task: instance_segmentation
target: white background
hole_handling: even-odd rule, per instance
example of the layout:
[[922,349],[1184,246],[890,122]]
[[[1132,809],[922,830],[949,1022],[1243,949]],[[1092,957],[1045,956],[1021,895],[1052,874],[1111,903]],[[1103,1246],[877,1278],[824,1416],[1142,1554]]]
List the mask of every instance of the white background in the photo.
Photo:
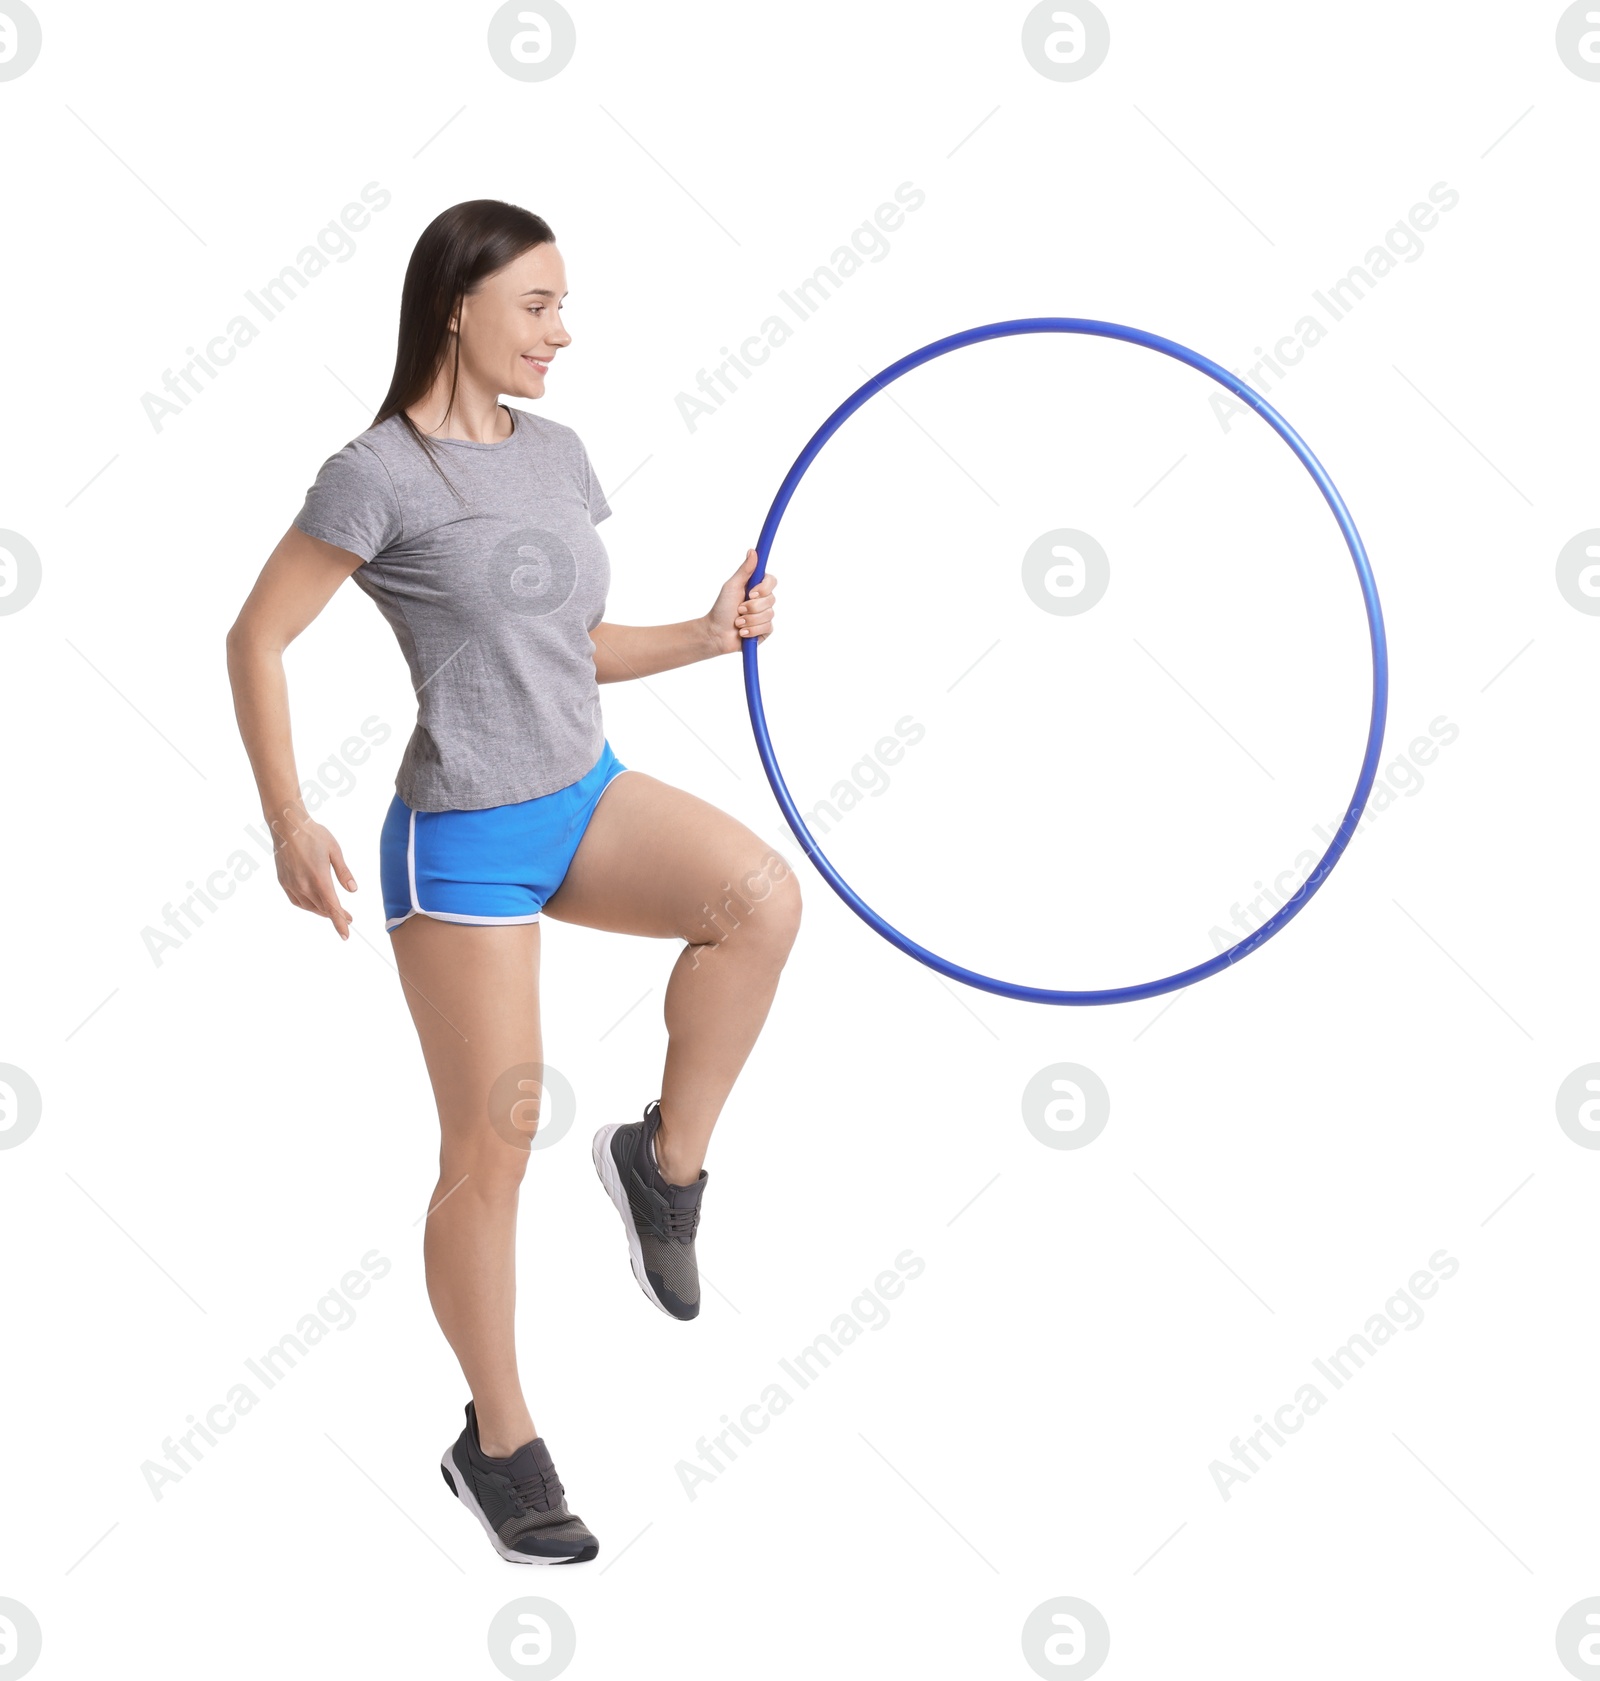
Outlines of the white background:
[[[1110,53],[1080,81],[1043,77],[1021,51],[1024,6],[670,6],[575,3],[576,55],[544,82],[508,77],[485,47],[491,6],[41,7],[42,55],[0,91],[8,225],[1,521],[40,552],[38,597],[0,622],[7,910],[0,1052],[43,1092],[38,1130],[0,1158],[1,1585],[44,1629],[38,1675],[490,1675],[488,1621],[519,1594],[555,1599],[578,1630],[572,1676],[1026,1676],[1022,1623],[1047,1598],[1081,1597],[1108,1621],[1108,1677],[1560,1676],[1556,1622],[1600,1586],[1594,1555],[1596,1159],[1557,1125],[1556,1088],[1600,1052],[1595,1030],[1592,713],[1599,622],[1561,597],[1556,553],[1596,524],[1593,160],[1600,87],[1562,64],[1555,7],[1106,3]],[[350,943],[287,903],[265,865],[159,965],[142,932],[247,840],[260,808],[231,712],[222,637],[324,458],[368,425],[390,378],[400,279],[417,233],[454,201],[501,196],[546,217],[566,258],[572,338],[540,409],[580,431],[613,504],[611,620],[649,624],[701,614],[756,537],[789,463],[866,375],[945,333],[1014,316],[1094,316],[1159,331],[1243,373],[1442,181],[1460,200],[1284,380],[1258,381],[1332,474],[1370,550],[1393,659],[1384,777],[1438,718],[1458,734],[1367,826],[1307,910],[1246,960],[1178,994],[1090,1010],[1020,1003],[941,977],[881,941],[804,859],[755,753],[736,657],[601,691],[618,756],[733,812],[800,868],[807,912],[771,1016],[715,1136],[699,1255],[711,1286],[699,1321],[680,1326],[642,1300],[587,1156],[594,1127],[635,1116],[660,1087],[662,991],[676,946],[544,923],[544,1052],[578,1092],[574,1128],[532,1162],[521,1206],[519,1340],[534,1415],[601,1557],[563,1572],[503,1564],[438,1478],[467,1395],[423,1292],[419,1226],[437,1152],[433,1102],[383,934],[376,838],[414,705],[392,634],[352,585],[288,655],[297,754],[308,780],[372,716],[393,733],[320,812],[360,882]],[[1372,674],[1355,568],[1313,483],[1257,418],[1220,425],[1199,374],[1130,346],[1037,336],[970,348],[916,370],[854,417],[816,463],[773,547],[780,625],[759,664],[787,784],[808,811],[909,714],[927,734],[820,842],[848,881],[916,940],[984,973],[1056,988],[1116,987],[1204,961],[1231,915],[1343,813],[1361,761]],[[140,1471],[373,1248],[393,1262],[359,1310],[158,1502]],[[373,181],[392,202],[187,408],[154,427],[141,402]],[[908,1247],[927,1265],[871,1329],[691,1501],[677,1471]],[[1443,1248],[1460,1269],[1271,1462],[1222,1498],[1211,1470]],[[1027,545],[1062,526],[1090,531],[1111,559],[1106,597],[1080,616],[1042,613],[1020,584]],[[1023,1123],[1022,1090],[1055,1063],[1091,1068],[1111,1094],[1106,1129],[1085,1148],[1048,1149]],[[804,324],[780,303],[908,181],[926,200]],[[676,399],[775,312],[794,334],[716,413],[686,426]]]

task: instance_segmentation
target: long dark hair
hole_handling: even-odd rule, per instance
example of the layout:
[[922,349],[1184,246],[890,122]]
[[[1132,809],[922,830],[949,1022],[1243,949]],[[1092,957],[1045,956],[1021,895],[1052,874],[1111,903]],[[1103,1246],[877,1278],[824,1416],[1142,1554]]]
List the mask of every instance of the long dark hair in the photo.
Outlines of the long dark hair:
[[[431,389],[450,349],[449,324],[463,297],[485,279],[530,248],[556,239],[552,229],[542,218],[518,206],[496,199],[477,199],[458,203],[438,215],[422,232],[409,259],[402,290],[396,358],[391,384],[372,425],[377,425],[397,414],[448,485],[434,444],[405,411]],[[460,351],[460,334],[455,337],[447,420],[456,393]]]

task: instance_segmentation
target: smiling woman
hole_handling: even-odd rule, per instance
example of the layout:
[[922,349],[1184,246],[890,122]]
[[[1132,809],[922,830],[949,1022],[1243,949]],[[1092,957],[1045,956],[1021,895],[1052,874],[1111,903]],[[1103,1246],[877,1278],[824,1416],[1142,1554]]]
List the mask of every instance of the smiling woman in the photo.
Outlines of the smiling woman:
[[[612,512],[583,442],[572,428],[499,397],[541,400],[573,340],[559,319],[568,279],[550,227],[537,215],[498,200],[473,200],[444,211],[420,235],[403,282],[395,375],[373,424],[323,463],[293,524],[269,559],[227,640],[236,711],[276,847],[278,877],[292,905],[329,919],[343,939],[352,923],[335,890],[357,888],[338,843],[299,797],[282,653],[350,576],[391,623],[410,671],[419,709],[378,843],[384,921],[431,1080],[441,1128],[440,1176],[429,1197],[423,1248],[431,1303],[472,1391],[464,1428],[440,1461],[444,1479],[507,1560],[574,1563],[597,1555],[596,1537],[572,1511],[520,1387],[514,1343],[516,1206],[545,1090],[538,985],[541,916],[682,943],[664,995],[669,1040],[660,1094],[639,1121],[602,1125],[591,1150],[598,1175],[622,1220],[634,1279],[655,1306],[680,1321],[696,1317],[701,1299],[695,1251],[710,1134],[764,1022],[799,925],[796,875],[770,845],[714,806],[620,762],[605,735],[598,687],[734,652],[772,632],[775,578],[751,586],[756,550],[717,583],[710,610],[672,625],[626,626],[603,621],[611,565],[596,528]],[[733,881],[763,886],[731,933],[712,914]]]

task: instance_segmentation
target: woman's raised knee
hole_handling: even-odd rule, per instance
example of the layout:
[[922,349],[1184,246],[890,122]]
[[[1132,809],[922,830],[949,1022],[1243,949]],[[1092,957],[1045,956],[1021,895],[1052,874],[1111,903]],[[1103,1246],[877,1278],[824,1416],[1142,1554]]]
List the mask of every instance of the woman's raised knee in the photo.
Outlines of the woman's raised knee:
[[786,957],[798,934],[802,912],[802,900],[798,875],[786,865],[783,872],[773,883],[770,894],[758,904],[767,940]]
[[717,907],[706,916],[706,924],[695,941],[716,946],[728,941],[740,953],[763,954],[782,962],[794,942],[800,922],[801,902],[798,879],[792,868],[777,854],[769,851],[729,869],[717,898]]

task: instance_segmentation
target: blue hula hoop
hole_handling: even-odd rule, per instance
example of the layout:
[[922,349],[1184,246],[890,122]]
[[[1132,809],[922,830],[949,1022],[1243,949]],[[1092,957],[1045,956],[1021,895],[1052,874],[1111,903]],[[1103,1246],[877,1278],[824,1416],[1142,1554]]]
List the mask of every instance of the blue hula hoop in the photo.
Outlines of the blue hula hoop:
[[934,358],[986,339],[1054,331],[1118,340],[1165,354],[1212,378],[1260,416],[1279,434],[1314,480],[1333,513],[1353,559],[1363,595],[1372,651],[1372,703],[1365,755],[1348,811],[1316,867],[1289,900],[1252,935],[1206,962],[1162,978],[1126,986],[1095,990],[1058,990],[1009,982],[980,974],[933,953],[890,925],[856,894],[833,867],[805,825],[782,777],[768,730],[759,682],[759,639],[749,637],[743,645],[743,679],[757,747],[770,784],[790,826],[813,863],[846,904],[891,944],[934,970],[975,987],[1023,1001],[1064,1005],[1095,1005],[1134,1001],[1188,986],[1231,966],[1281,930],[1308,902],[1342,856],[1365,807],[1376,776],[1387,714],[1388,660],[1381,606],[1363,543],[1342,498],[1314,454],[1284,418],[1256,391],[1212,360],[1169,339],[1133,327],[1091,319],[1042,317],[993,322],[937,340],[901,358],[864,383],[830,415],[802,450],[776,494],[757,542],[758,562],[746,589],[755,587],[765,575],[769,552],[783,515],[806,470],[827,441],[856,409],[900,376]]

